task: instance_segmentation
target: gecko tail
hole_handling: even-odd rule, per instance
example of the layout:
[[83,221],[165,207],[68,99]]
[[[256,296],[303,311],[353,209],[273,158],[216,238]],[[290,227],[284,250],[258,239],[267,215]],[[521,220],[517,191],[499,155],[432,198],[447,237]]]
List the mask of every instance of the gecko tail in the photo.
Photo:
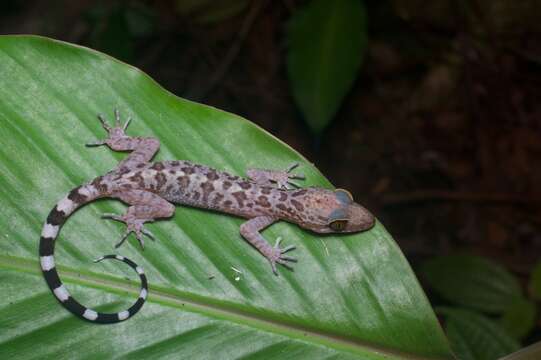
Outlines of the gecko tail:
[[109,324],[120,322],[129,318],[139,311],[146,300],[148,292],[148,286],[146,277],[142,268],[129,259],[118,255],[108,255],[100,257],[95,261],[98,262],[107,259],[113,259],[124,262],[137,272],[140,278],[141,284],[141,289],[139,297],[136,301],[129,309],[115,313],[103,313],[87,308],[72,297],[60,279],[55,265],[54,256],[54,249],[55,241],[61,227],[72,213],[80,207],[89,202],[103,195],[91,184],[86,184],[72,190],[66,197],[59,201],[49,214],[43,228],[40,240],[39,251],[41,269],[47,284],[60,303],[69,311],[80,318],[94,323]]

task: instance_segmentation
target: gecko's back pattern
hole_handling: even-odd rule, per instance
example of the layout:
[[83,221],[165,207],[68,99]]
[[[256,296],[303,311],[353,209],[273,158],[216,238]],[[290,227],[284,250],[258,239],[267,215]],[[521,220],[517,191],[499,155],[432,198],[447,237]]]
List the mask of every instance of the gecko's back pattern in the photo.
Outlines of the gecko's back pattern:
[[252,169],[247,171],[247,179],[202,165],[180,160],[149,163],[159,148],[159,140],[149,137],[131,137],[124,134],[129,120],[121,127],[119,113],[115,110],[115,127],[110,127],[101,116],[97,116],[108,133],[108,139],[88,145],[106,145],[116,151],[132,151],[120,164],[110,172],[74,189],[52,209],[43,228],[39,249],[41,268],[48,286],[63,306],[76,315],[86,320],[101,323],[113,323],[125,320],[136,313],[142,306],[147,296],[147,281],[142,269],[129,259],[116,255],[108,255],[96,260],[115,259],[126,263],[138,273],[141,281],[141,291],[138,299],[129,309],[113,314],[101,313],[83,306],[72,297],[59,278],[54,262],[54,245],[61,226],[76,209],[89,202],[104,197],[118,199],[130,205],[124,215],[104,214],[104,217],[126,223],[127,229],[116,248],[123,243],[132,231],[143,247],[143,235],[154,238],[153,234],[144,227],[144,223],[172,216],[175,210],[173,204],[193,206],[226,213],[250,219],[240,226],[240,234],[249,242],[270,262],[273,272],[277,275],[276,263],[288,267],[297,260],[284,254],[294,246],[280,247],[280,237],[274,246],[269,245],[259,232],[276,221],[284,220],[318,233],[339,233],[363,231],[373,226],[374,218],[367,210],[354,202],[350,194],[344,190],[330,190],[318,188],[287,189],[292,179],[302,179],[302,176],[290,173],[296,164],[283,171]]

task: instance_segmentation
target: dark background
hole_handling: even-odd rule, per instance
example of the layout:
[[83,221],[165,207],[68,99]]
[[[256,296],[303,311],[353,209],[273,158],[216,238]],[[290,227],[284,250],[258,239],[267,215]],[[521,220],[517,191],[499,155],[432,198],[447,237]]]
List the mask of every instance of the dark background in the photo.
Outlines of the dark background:
[[[489,258],[503,266],[519,279],[527,295],[531,271],[541,255],[541,72],[541,2],[532,0],[365,1],[368,23],[368,44],[360,72],[337,114],[324,132],[316,136],[310,131],[293,99],[286,69],[286,23],[307,1],[136,1],[8,1],[0,3],[0,34],[38,34],[91,47],[119,58],[142,69],[166,88],[179,96],[214,106],[247,118],[286,142],[313,162],[336,186],[350,190],[356,199],[374,212],[391,233],[414,267],[435,256],[464,252]],[[522,342],[527,344],[540,339],[538,315],[537,326]],[[433,304],[442,301],[428,289]]]

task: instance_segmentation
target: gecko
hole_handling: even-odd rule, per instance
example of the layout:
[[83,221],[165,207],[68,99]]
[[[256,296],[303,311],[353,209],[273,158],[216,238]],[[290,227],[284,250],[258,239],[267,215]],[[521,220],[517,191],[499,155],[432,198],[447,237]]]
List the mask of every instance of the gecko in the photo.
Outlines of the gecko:
[[130,318],[141,309],[148,295],[147,278],[142,268],[128,258],[118,255],[108,255],[97,258],[96,262],[108,259],[117,260],[127,264],[139,275],[141,288],[138,299],[128,309],[114,313],[103,313],[86,307],[74,299],[60,279],[55,265],[54,252],[55,242],[60,229],[70,215],[84,205],[101,198],[117,199],[129,206],[124,214],[103,214],[103,218],[119,221],[126,225],[126,230],[114,248],[120,247],[132,232],[144,250],[144,235],[154,241],[155,237],[143,224],[173,216],[177,204],[217,211],[247,219],[240,227],[240,234],[269,261],[273,274],[278,275],[276,263],[291,269],[291,263],[298,260],[285,254],[296,248],[292,245],[280,247],[281,236],[272,247],[259,232],[281,219],[316,233],[351,233],[370,229],[375,224],[375,218],[366,208],[354,202],[352,195],[344,189],[331,190],[317,187],[291,187],[293,179],[303,179],[303,175],[290,173],[297,163],[282,171],[258,169],[249,169],[244,178],[202,165],[183,160],[150,162],[161,146],[159,140],[153,137],[135,137],[125,134],[131,117],[122,124],[119,111],[114,109],[114,126],[112,127],[101,113],[98,118],[107,133],[106,139],[87,144],[87,146],[107,146],[114,151],[131,152],[113,170],[73,189],[55,205],[50,212],[42,229],[39,246],[40,264],[46,283],[58,301],[69,311],[80,318],[92,322],[104,324],[116,323]]

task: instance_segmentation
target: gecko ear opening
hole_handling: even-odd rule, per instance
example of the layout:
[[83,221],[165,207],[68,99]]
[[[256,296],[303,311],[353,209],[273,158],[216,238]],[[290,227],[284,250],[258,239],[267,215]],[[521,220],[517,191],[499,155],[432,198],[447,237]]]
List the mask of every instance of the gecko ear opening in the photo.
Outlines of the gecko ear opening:
[[340,203],[345,205],[349,204],[353,202],[353,197],[350,192],[344,189],[337,189],[334,191],[337,199]]

